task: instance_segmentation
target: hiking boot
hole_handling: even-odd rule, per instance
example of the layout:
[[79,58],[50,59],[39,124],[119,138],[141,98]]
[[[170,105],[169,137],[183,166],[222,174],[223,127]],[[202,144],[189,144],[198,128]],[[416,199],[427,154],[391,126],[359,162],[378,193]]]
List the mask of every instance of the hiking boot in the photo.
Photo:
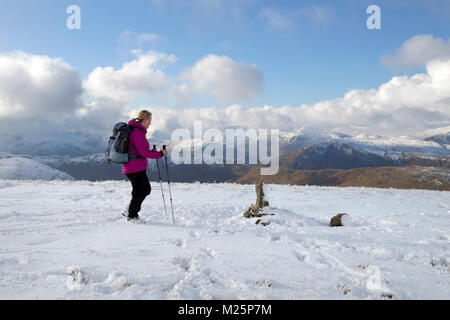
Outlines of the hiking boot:
[[128,217],[129,213],[129,206],[130,206],[128,203],[127,207],[122,210],[121,215],[125,217]]
[[131,217],[127,217],[127,221],[140,224],[145,224],[145,221],[143,220],[138,216],[135,216]]

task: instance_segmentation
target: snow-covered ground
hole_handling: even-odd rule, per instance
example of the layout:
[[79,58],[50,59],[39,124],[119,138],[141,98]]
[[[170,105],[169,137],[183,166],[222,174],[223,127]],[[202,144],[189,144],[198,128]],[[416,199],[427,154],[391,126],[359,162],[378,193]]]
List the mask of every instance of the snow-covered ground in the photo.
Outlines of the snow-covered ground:
[[[270,205],[264,212],[276,214],[260,218],[269,225],[255,224],[256,218],[246,219],[242,215],[256,198],[253,185],[171,183],[176,225],[165,217],[159,183],[152,182],[153,191],[143,204],[141,215],[148,224],[135,224],[125,221],[120,215],[130,198],[131,188],[128,181],[108,181],[95,183],[84,181],[24,181],[0,180],[0,299],[320,299],[450,299],[450,193],[437,191],[268,185],[266,191]],[[341,212],[347,213],[344,227],[329,227],[330,218]],[[170,215],[169,193],[166,187],[165,193]]]

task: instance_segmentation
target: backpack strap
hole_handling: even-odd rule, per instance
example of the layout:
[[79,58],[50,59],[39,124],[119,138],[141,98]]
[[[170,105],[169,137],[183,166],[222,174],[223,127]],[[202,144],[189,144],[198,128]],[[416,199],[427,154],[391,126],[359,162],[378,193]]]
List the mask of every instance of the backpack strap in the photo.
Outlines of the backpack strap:
[[134,160],[138,160],[136,159],[144,158],[140,156],[141,155],[129,153],[128,156],[129,161]]

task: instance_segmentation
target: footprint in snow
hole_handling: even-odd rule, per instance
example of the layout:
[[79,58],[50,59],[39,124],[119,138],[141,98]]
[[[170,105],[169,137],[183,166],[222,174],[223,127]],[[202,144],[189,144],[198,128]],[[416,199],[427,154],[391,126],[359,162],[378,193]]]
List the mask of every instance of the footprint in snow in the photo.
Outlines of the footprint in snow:
[[124,275],[119,272],[113,271],[109,273],[108,277],[105,282],[106,283],[108,284],[113,288],[117,290],[122,290],[132,286],[132,283],[127,279],[125,275]]
[[272,241],[276,241],[280,240],[281,236],[279,233],[271,233],[270,236],[270,240]]
[[66,278],[66,286],[70,291],[81,289],[87,282],[84,271],[82,268],[76,265],[71,265],[73,266],[69,266],[66,270],[67,277]]
[[216,257],[218,255],[217,251],[213,250],[215,249],[209,248],[202,248],[202,251],[207,255],[211,257]]
[[190,271],[192,267],[192,258],[184,257],[175,257],[172,262],[174,265],[178,266],[184,270],[185,271]]
[[352,294],[352,290],[350,285],[349,284],[341,283],[342,284],[338,284],[336,287],[341,295],[350,295]]
[[183,247],[182,248],[186,247],[186,240],[184,239],[179,239],[181,238],[177,239],[174,242],[175,245],[179,247]]
[[306,257],[306,255],[302,253],[295,251],[293,251],[294,255],[299,261],[304,262]]
[[200,237],[200,234],[198,232],[194,231],[190,231],[189,234],[191,237],[196,239]]

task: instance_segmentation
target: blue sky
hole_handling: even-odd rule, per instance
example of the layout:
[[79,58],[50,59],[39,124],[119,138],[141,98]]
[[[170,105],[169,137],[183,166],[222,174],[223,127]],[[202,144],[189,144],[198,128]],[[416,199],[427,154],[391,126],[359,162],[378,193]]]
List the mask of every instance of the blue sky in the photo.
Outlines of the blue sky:
[[[350,89],[374,89],[400,72],[391,70],[381,63],[381,57],[392,53],[408,39],[416,35],[428,34],[445,39],[449,38],[450,22],[448,1],[403,1],[399,0],[363,1],[356,0],[338,1],[308,1],[204,0],[182,1],[172,0],[106,1],[100,0],[72,1],[50,0],[46,1],[22,0],[8,1],[0,0],[0,52],[19,50],[32,54],[61,58],[79,71],[82,79],[86,79],[93,68],[111,66],[118,70],[126,62],[134,59],[130,49],[151,50],[177,56],[177,61],[164,69],[167,76],[175,77],[208,54],[230,57],[236,63],[253,64],[264,74],[263,89],[251,99],[237,102],[246,107],[267,105],[280,106],[287,104],[295,106],[341,97]],[[380,5],[382,17],[382,30],[368,30],[366,26],[367,8],[371,4]],[[81,7],[81,30],[67,30],[66,25],[66,9],[71,3]],[[125,30],[139,34],[153,34],[157,36],[157,40],[138,43],[120,41],[120,36]],[[225,106],[230,104],[217,101],[209,94],[196,94],[190,107]],[[410,74],[424,70],[424,65],[414,69],[402,70],[400,74]],[[267,12],[283,19],[279,24],[269,19]],[[146,99],[156,99],[150,94]]]

